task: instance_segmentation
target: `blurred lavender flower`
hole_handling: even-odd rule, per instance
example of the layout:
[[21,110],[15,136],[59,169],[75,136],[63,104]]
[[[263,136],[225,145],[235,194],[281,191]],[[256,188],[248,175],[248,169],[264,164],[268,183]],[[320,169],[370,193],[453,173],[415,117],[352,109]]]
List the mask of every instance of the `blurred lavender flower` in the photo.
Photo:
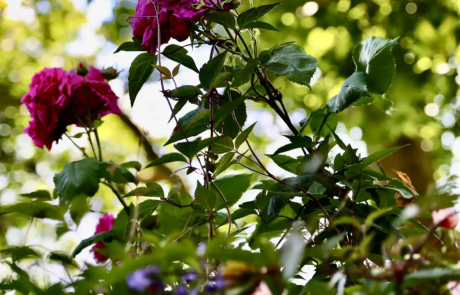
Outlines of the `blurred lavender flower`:
[[135,290],[139,292],[143,292],[144,291],[148,288],[154,283],[153,278],[159,274],[159,267],[155,265],[155,266],[148,267],[144,269],[140,269],[135,271],[127,276],[126,278],[128,287],[133,290]]
[[183,285],[180,285],[175,288],[175,293],[173,294],[178,295],[189,295],[187,286]]
[[190,272],[182,276],[182,280],[188,283],[191,283],[189,282],[194,281],[198,279],[198,272],[197,274],[196,270],[191,270]]
[[206,293],[210,293],[215,292],[219,290],[223,290],[227,285],[227,282],[225,281],[223,276],[219,273],[214,280],[214,281],[209,282],[208,284],[204,286],[204,290]]
[[197,255],[199,258],[203,258],[205,255],[206,251],[206,247],[207,247],[206,243],[202,242],[198,245],[197,250]]

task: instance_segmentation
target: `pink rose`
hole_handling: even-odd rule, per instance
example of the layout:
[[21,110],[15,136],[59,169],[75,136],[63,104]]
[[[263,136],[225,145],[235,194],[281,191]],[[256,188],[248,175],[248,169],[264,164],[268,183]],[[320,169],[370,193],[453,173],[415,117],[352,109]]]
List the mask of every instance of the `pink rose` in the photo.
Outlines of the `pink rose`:
[[[95,234],[106,232],[112,229],[115,219],[113,216],[106,213],[99,220],[99,222],[96,228]],[[94,255],[95,260],[99,263],[104,263],[110,258],[98,251],[98,249],[102,249],[108,247],[102,242],[104,241],[99,241],[93,246],[92,250]]]
[[70,85],[66,71],[59,68],[45,68],[33,76],[29,92],[25,94],[21,101],[25,104],[30,113],[32,120],[29,127],[24,130],[33,140],[36,146],[42,148],[45,146],[50,150],[54,141],[58,141],[66,131],[66,124],[62,124],[60,118],[61,110],[67,107],[68,102],[70,95]]
[[[100,70],[90,66],[89,69],[89,73],[84,77],[80,76],[73,69],[69,74],[71,86],[71,96],[70,98],[67,112],[69,117],[68,122],[69,124],[78,123],[77,117],[86,122],[90,111],[93,119],[101,117],[111,113],[116,114],[121,114],[121,111],[118,106],[117,102],[118,98],[111,89],[109,84],[105,80]],[[86,77],[86,88],[85,85],[85,79]]]
[[440,224],[439,226],[449,229],[454,229],[457,225],[459,220],[455,209],[453,208],[445,208],[447,209],[442,209],[437,211],[433,211],[432,213],[433,221],[435,224]]
[[[156,17],[157,13],[159,14],[160,28],[160,45],[168,43],[171,37],[181,42],[185,40],[190,36],[189,25],[200,20],[202,16],[209,12],[209,9],[205,7],[200,9],[196,9],[196,5],[200,4],[200,0],[138,0],[135,13],[131,21],[131,26],[133,29],[133,37],[142,37],[142,47],[152,54],[156,54],[158,47],[158,22]],[[231,5],[225,4],[223,9],[229,10]],[[204,2],[211,7],[212,3],[209,1]]]

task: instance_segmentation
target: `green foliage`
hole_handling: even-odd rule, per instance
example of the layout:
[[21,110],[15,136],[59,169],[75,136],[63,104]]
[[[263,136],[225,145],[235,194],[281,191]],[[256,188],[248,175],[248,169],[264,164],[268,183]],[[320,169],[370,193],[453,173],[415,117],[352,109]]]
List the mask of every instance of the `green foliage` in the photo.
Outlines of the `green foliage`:
[[306,54],[299,46],[286,44],[284,45],[278,45],[266,51],[263,51],[260,55],[260,60],[262,65],[266,71],[273,73],[278,76],[285,76],[293,82],[310,87],[310,81],[316,70],[318,63],[315,58]]
[[157,56],[146,53],[142,53],[136,57],[131,65],[129,70],[128,83],[129,92],[130,96],[131,106],[133,106],[136,98],[140,90],[145,83],[153,72],[157,61]]

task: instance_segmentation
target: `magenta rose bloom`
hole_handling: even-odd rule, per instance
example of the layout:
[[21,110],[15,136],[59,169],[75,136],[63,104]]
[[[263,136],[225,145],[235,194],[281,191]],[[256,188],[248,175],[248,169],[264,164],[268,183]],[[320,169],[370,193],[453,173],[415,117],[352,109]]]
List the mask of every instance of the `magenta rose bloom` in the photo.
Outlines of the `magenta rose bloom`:
[[[138,0],[135,13],[131,21],[131,25],[133,29],[133,37],[142,38],[142,47],[152,54],[156,54],[158,47],[158,21],[156,17],[157,13],[159,14],[160,28],[160,45],[168,43],[171,37],[181,42],[185,40],[190,36],[189,25],[200,20],[202,16],[209,12],[209,8],[202,8],[197,10],[195,5],[199,4],[200,0]],[[229,10],[231,6],[226,4],[223,10]],[[212,3],[209,1],[204,2],[211,7]]]
[[[112,229],[115,219],[112,215],[105,213],[99,220],[99,222],[96,228],[95,234],[106,232]],[[99,241],[93,246],[92,250],[94,255],[95,260],[99,263],[103,263],[107,261],[109,257],[108,257],[100,252],[99,249],[103,249],[107,247],[103,242],[104,241]]]
[[66,108],[69,100],[71,90],[67,72],[59,68],[45,68],[33,76],[29,92],[25,94],[21,101],[25,104],[30,113],[32,120],[29,127],[24,130],[32,138],[35,145],[41,148],[45,146],[50,150],[54,141],[58,141],[66,131],[66,125],[60,120],[61,110]]
[[[71,94],[68,106],[68,116],[67,123],[72,124],[78,124],[77,116],[82,121],[86,122],[90,112],[93,120],[111,113],[116,114],[121,114],[121,111],[118,106],[117,102],[118,98],[112,90],[109,84],[107,83],[100,70],[90,66],[89,69],[89,73],[84,77],[80,76],[73,69],[69,75],[71,87]],[[85,85],[85,79],[86,77],[86,88]]]

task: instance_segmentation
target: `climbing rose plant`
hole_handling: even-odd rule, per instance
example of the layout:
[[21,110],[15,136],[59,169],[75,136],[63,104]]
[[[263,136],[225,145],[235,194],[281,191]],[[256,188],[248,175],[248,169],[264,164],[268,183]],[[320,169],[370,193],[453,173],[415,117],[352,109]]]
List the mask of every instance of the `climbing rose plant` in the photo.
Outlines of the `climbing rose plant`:
[[[38,191],[23,196],[30,200],[2,208],[2,214],[13,213],[57,221],[56,232],[58,238],[69,230],[66,211],[76,225],[88,211],[88,203],[101,186],[108,187],[124,208],[114,216],[102,212],[94,235],[84,240],[71,251],[50,252],[32,245],[2,249],[3,262],[15,273],[1,283],[1,290],[16,290],[22,294],[230,294],[274,295],[287,294],[445,294],[458,292],[460,277],[458,242],[455,229],[458,223],[451,183],[419,196],[408,175],[396,170],[398,178],[389,178],[378,162],[405,147],[395,147],[362,157],[353,146],[345,144],[336,132],[338,113],[383,99],[389,99],[387,94],[395,75],[396,67],[392,52],[398,40],[371,37],[357,44],[352,55],[355,69],[328,103],[299,122],[292,122],[283,102],[283,94],[271,81],[277,75],[309,88],[318,64],[317,60],[293,43],[276,44],[271,48],[259,48],[258,37],[263,30],[277,31],[275,27],[259,19],[282,3],[253,7],[245,11],[238,11],[238,1],[158,0],[139,0],[134,14],[129,20],[133,30],[133,40],[122,44],[116,51],[140,51],[129,68],[128,85],[131,104],[135,104],[137,95],[154,71],[159,72],[163,98],[168,102],[175,129],[164,145],[172,145],[177,152],[165,154],[145,166],[136,161],[121,163],[105,160],[98,133],[103,117],[109,114],[121,115],[117,100],[107,81],[119,76],[114,68],[102,70],[81,63],[69,73],[61,68],[43,69],[33,77],[29,92],[21,99],[31,114],[30,126],[25,129],[37,147],[51,149],[64,135],[82,151],[82,159],[68,164],[54,178],[55,192]],[[289,143],[280,147],[272,154],[262,155],[257,152],[252,131],[257,123],[246,125],[247,115],[246,103],[250,101],[274,112],[289,130],[285,135]],[[186,173],[200,175],[194,192],[182,186],[166,187],[154,182],[140,183],[136,172],[175,162],[181,164]],[[51,285],[40,283],[27,273],[23,263],[31,259],[44,259],[62,264],[70,279]],[[176,85],[175,78],[183,67],[195,72],[201,82],[197,85]],[[209,52],[210,59],[199,69],[186,49],[201,47]],[[91,151],[78,146],[69,133],[68,127],[74,125],[83,128],[85,132],[72,137],[87,137]],[[78,265],[73,259],[89,246],[97,264]],[[270,160],[292,176],[279,178],[266,167]],[[250,190],[258,192],[254,199],[241,201],[242,194]],[[178,63],[172,70],[161,65],[164,58]],[[171,39],[187,41],[184,46],[168,44]],[[166,89],[163,80],[173,80],[174,87]],[[182,110],[186,104],[195,108],[186,114]]]

